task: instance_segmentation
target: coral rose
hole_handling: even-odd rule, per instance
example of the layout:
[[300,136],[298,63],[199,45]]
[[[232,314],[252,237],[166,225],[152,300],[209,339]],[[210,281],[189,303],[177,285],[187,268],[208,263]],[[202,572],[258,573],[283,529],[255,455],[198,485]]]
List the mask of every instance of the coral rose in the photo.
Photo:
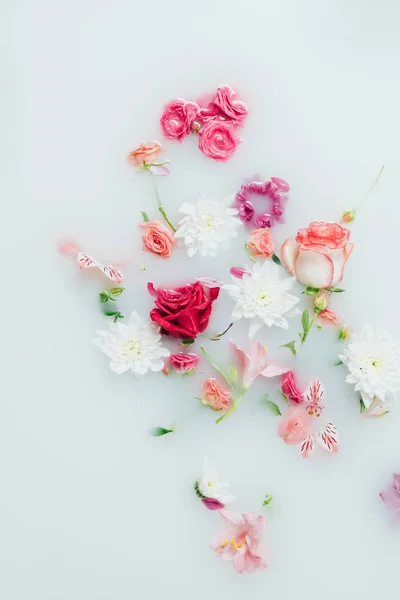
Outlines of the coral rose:
[[171,257],[172,247],[175,243],[175,240],[169,231],[158,221],[152,221],[148,222],[140,223],[140,227],[143,231],[142,239],[143,241],[143,249],[154,254],[156,254],[164,258]]
[[211,120],[204,124],[200,131],[199,140],[199,147],[202,152],[214,160],[223,161],[228,159],[236,149],[240,141],[236,136],[234,132],[234,127],[232,123],[216,119],[215,120]]
[[347,260],[353,249],[353,244],[349,241],[350,231],[337,223],[325,222],[312,222],[307,229],[300,230],[296,237],[289,238],[282,247],[282,261],[289,272],[305,285],[320,289],[334,286],[342,280],[344,268]]
[[142,166],[146,163],[150,163],[157,159],[157,158],[163,149],[163,146],[159,142],[155,141],[145,143],[144,141],[140,146],[140,147],[130,153],[128,158],[132,161],[135,166]]
[[207,405],[214,410],[227,410],[231,407],[232,399],[230,393],[222,388],[222,386],[218,383],[216,379],[211,378],[203,382],[202,387],[202,395],[203,393],[202,402],[203,404]]
[[248,242],[247,247],[251,254],[254,256],[266,258],[270,258],[274,252],[274,244],[272,236],[268,229],[261,228],[252,231]]
[[160,120],[160,124],[163,131],[164,136],[171,139],[177,139],[180,143],[190,132],[199,110],[199,106],[195,103],[179,99],[177,99],[168,103],[165,108]]

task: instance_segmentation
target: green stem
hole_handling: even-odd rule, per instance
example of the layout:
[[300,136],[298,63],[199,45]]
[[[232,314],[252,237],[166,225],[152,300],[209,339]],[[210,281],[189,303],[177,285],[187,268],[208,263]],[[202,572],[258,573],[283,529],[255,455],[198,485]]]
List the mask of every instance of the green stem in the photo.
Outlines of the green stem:
[[218,424],[230,414],[235,411],[238,406],[239,406],[241,399],[246,391],[245,389],[240,392],[240,393],[238,397],[233,401],[231,408],[227,411],[220,417],[216,420],[216,424]]
[[316,318],[318,315],[318,313],[314,313],[314,315],[312,319],[309,324],[308,328],[306,332],[305,331],[301,340],[301,344],[303,344],[306,340],[316,319]]
[[161,200],[156,183],[154,175],[150,172],[153,187],[157,201],[158,205],[158,209],[173,232],[177,232],[177,228],[174,225],[170,220],[161,202]]
[[167,215],[163,206],[161,205],[160,204],[158,209],[173,232],[176,232],[177,230],[177,229],[170,220]]

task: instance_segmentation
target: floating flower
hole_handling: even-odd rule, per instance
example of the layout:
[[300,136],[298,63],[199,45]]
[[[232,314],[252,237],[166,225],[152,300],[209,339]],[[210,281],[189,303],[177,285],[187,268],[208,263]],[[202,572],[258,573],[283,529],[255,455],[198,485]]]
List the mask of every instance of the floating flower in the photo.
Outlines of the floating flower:
[[207,288],[207,293],[203,286],[198,282],[175,288],[161,288],[156,290],[151,282],[148,285],[149,292],[156,297],[155,303],[156,307],[150,313],[150,318],[161,327],[161,334],[170,335],[177,338],[183,338],[194,339],[205,330],[208,325],[212,310],[212,305],[219,294],[219,287]]
[[217,380],[213,378],[210,378],[203,382],[202,387],[202,395],[201,402],[205,405],[209,406],[213,410],[219,411],[220,410],[228,410],[231,406],[232,402],[232,398],[230,392],[226,390],[219,384]]
[[337,315],[333,311],[329,309],[325,309],[325,310],[320,311],[317,316],[318,320],[323,322],[324,323],[332,323],[338,326],[339,322]]
[[293,371],[288,371],[282,376],[281,385],[281,390],[285,397],[290,401],[296,404],[300,404],[304,401],[303,393],[297,386],[295,375]]
[[105,265],[99,262],[91,256],[81,251],[74,243],[69,242],[59,243],[58,250],[61,254],[69,254],[77,256],[77,262],[79,269],[83,270],[89,268],[97,268],[107,277],[116,283],[120,283],[123,279],[123,274],[119,269],[111,265]]
[[235,499],[235,496],[229,491],[231,486],[227,481],[221,480],[213,467],[206,458],[203,465],[203,474],[196,482],[194,488],[197,494],[202,500],[203,504],[210,510],[219,510],[224,508],[226,504],[232,503]]
[[230,208],[231,200],[232,199],[228,198],[221,202],[216,201],[203,196],[197,204],[184,203],[178,211],[186,215],[178,224],[178,229],[175,234],[175,238],[182,238],[186,247],[188,257],[194,256],[198,251],[201,256],[215,256],[218,245],[236,236],[237,234],[236,230],[240,225],[240,221],[236,216],[238,210]]
[[321,289],[314,297],[313,304],[315,313],[319,313],[326,310],[329,304],[330,294],[327,290],[323,289]]
[[304,403],[291,408],[285,413],[280,422],[278,428],[278,435],[288,444],[301,444],[300,452],[304,458],[309,457],[315,448],[316,444],[328,452],[337,452],[339,448],[337,430],[333,423],[327,422],[321,425],[319,418],[324,408],[321,403],[325,391],[321,381],[318,378],[309,385],[307,390],[304,394]]
[[171,139],[177,139],[180,143],[191,131],[199,110],[199,107],[196,103],[180,99],[176,99],[168,103],[165,108],[160,120],[161,127],[163,131],[164,136]]
[[268,558],[260,539],[262,531],[265,527],[265,521],[263,517],[255,512],[236,514],[229,511],[221,510],[219,513],[229,526],[228,533],[213,540],[211,544],[212,548],[222,560],[232,561],[235,570],[239,573],[247,572],[252,573],[259,569],[266,568],[268,564]]
[[289,272],[295,276],[298,280],[306,285],[319,289],[334,286],[342,280],[344,268],[347,260],[353,249],[353,244],[349,241],[350,231],[337,223],[323,222],[312,222],[307,229],[299,230],[296,237],[289,238],[282,247],[282,261]]
[[351,329],[349,325],[347,324],[345,324],[340,327],[338,335],[338,339],[343,340],[345,340],[349,338],[351,334]]
[[255,214],[253,203],[249,200],[249,196],[253,194],[266,197],[270,202],[269,212],[263,213],[255,217],[255,224],[258,229],[271,228],[276,222],[280,222],[283,214],[283,203],[286,199],[286,195],[290,188],[289,184],[283,179],[276,177],[271,177],[265,182],[254,180],[242,185],[235,197],[235,205],[239,211],[239,215],[243,222],[248,222],[252,221]]
[[157,141],[146,142],[142,142],[140,146],[129,154],[129,158],[135,166],[142,167],[147,164],[149,164],[156,160],[162,151],[164,147]]
[[271,234],[269,230],[261,228],[252,231],[250,235],[249,241],[247,243],[247,247],[251,255],[256,257],[260,257],[268,259],[273,255],[274,251],[274,242]]
[[400,517],[400,474],[393,474],[393,484],[380,493],[380,496],[384,503],[389,507],[396,517]]
[[229,122],[218,120],[210,120],[200,129],[199,142],[199,148],[205,155],[218,161],[225,161],[234,153],[240,141],[235,134],[234,125]]
[[172,252],[172,248],[175,243],[175,240],[169,230],[158,221],[149,221],[147,222],[140,223],[140,227],[143,232],[142,237],[143,245],[143,249],[151,253],[156,254],[164,258],[170,257]]
[[237,303],[231,317],[236,320],[243,318],[251,320],[249,335],[251,339],[264,324],[268,327],[275,325],[287,329],[288,325],[287,317],[297,316],[301,312],[293,307],[300,301],[298,297],[288,294],[287,290],[291,288],[294,282],[294,278],[279,279],[280,271],[279,267],[270,261],[265,261],[264,265],[254,264],[251,274],[244,274],[241,280],[236,281],[235,285],[224,285],[223,287]]
[[360,393],[364,406],[368,409],[375,400],[385,403],[389,401],[394,401],[400,388],[400,350],[397,344],[392,341],[388,333],[379,327],[373,328],[369,325],[364,325],[360,335],[353,334],[349,346],[339,357],[349,370],[349,374],[346,379],[347,383],[355,384],[354,390]]
[[169,363],[175,371],[184,374],[192,372],[199,362],[199,358],[196,354],[192,353],[185,354],[181,353],[177,353],[175,354],[171,354],[168,360]]
[[207,108],[201,108],[199,112],[199,117],[201,121],[206,122],[215,119],[220,119],[230,121],[234,125],[242,126],[248,114],[248,109],[245,103],[237,99],[236,98],[237,94],[230,86],[226,85],[218,87],[216,97],[208,104]]
[[252,344],[247,352],[238,347],[234,342],[230,341],[231,345],[235,350],[239,358],[241,375],[241,391],[242,393],[247,390],[256,378],[260,375],[269,378],[278,376],[284,374],[287,370],[286,368],[282,368],[268,361],[266,348],[258,342]]
[[160,344],[161,335],[159,327],[153,323],[144,322],[136,311],[132,311],[128,326],[119,322],[109,324],[110,331],[103,331],[97,332],[99,337],[93,340],[94,345],[98,346],[106,356],[110,357],[110,369],[116,373],[120,374],[130,370],[136,375],[143,375],[150,371],[160,372],[164,366],[163,358],[169,356],[169,351]]

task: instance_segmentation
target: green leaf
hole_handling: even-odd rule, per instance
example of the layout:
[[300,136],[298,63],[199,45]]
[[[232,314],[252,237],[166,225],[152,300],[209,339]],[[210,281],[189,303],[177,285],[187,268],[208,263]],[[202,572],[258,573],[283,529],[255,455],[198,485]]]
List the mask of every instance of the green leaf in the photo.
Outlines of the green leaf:
[[201,346],[200,348],[203,354],[206,359],[214,368],[225,380],[232,389],[236,389],[236,383],[229,373],[225,373],[224,368]]
[[272,401],[266,400],[265,404],[270,410],[273,414],[277,416],[281,416],[282,414],[278,405]]
[[282,263],[278,256],[276,254],[272,254],[271,259],[272,257],[272,261],[276,264],[280,266],[282,266]]
[[301,321],[303,329],[304,334],[307,334],[309,330],[310,322],[309,313],[307,308],[303,311]]
[[181,340],[181,343],[182,347],[187,347],[191,345],[195,342],[195,339],[193,338],[185,338]]
[[141,211],[141,214],[144,222],[149,222],[150,220],[146,212],[145,211]]
[[335,362],[333,366],[339,366],[343,365],[343,362],[340,360],[336,362],[336,364]]
[[105,316],[113,316],[117,315],[119,311],[105,310],[104,312]]
[[333,293],[342,293],[346,291],[346,290],[341,288],[337,288],[330,286],[332,287],[325,288],[329,291]]
[[125,289],[125,287],[115,287],[108,290],[109,295],[114,296],[112,297],[117,297],[121,295]]
[[294,340],[280,346],[282,348],[287,348],[291,351],[293,355],[295,355],[297,354],[295,346],[295,340]]
[[271,504],[273,498],[272,495],[268,495],[267,493],[263,502],[262,506],[267,506]]
[[171,426],[168,430],[168,428],[157,427],[153,428],[150,430],[150,434],[154,437],[159,437],[165,435],[174,431],[174,428]]
[[361,397],[360,400],[360,413],[362,414],[366,409],[366,407]]
[[320,288],[316,288],[309,286],[308,285],[302,293],[303,294],[309,295],[312,296],[317,295],[320,290],[318,289]]
[[101,303],[105,303],[109,300],[110,296],[110,295],[108,291],[104,291],[99,293],[99,299]]

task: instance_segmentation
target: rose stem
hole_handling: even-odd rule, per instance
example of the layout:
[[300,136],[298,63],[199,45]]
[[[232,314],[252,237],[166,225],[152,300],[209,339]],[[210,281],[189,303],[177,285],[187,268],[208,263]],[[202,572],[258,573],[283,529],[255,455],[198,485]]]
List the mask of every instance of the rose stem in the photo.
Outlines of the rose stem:
[[176,227],[175,227],[168,217],[166,212],[161,202],[161,201],[156,183],[154,175],[150,173],[153,186],[156,197],[158,204],[158,209],[173,232],[177,231]]

